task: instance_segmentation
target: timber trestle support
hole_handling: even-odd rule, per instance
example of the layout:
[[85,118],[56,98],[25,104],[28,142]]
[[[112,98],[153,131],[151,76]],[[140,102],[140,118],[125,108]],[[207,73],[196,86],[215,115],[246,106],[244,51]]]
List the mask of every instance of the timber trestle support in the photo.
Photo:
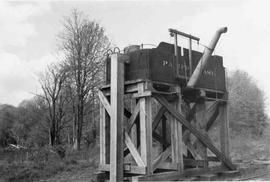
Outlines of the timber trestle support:
[[[153,86],[153,82],[149,80],[139,80],[124,82],[124,70],[125,64],[128,60],[127,56],[120,54],[113,54],[111,57],[111,83],[102,87],[99,91],[100,107],[100,163],[99,170],[107,174],[107,179],[111,181],[121,181],[125,180],[140,181],[178,180],[182,178],[199,175],[207,173],[219,173],[231,170],[237,170],[231,162],[229,155],[229,133],[227,113],[227,100],[212,100],[207,104],[208,98],[201,96],[194,103],[184,104],[181,87],[177,85],[171,85],[171,90],[168,92],[157,91]],[[219,119],[220,127],[220,149],[217,148],[210,138],[207,133],[213,125],[214,121]],[[220,163],[216,166],[210,166],[211,162]],[[184,109],[185,105],[189,109]]]

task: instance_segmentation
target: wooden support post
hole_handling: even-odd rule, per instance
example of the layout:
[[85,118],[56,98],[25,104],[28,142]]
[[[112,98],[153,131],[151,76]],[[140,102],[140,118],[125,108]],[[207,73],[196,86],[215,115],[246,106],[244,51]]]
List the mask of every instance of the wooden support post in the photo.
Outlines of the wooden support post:
[[177,163],[178,161],[178,144],[177,137],[178,139],[177,132],[178,130],[175,119],[170,115],[168,121],[169,119],[169,121],[171,128],[171,155],[172,161],[173,163]]
[[[171,116],[170,115],[171,121],[171,135],[172,161],[173,163],[177,163],[178,165],[178,170],[182,172],[184,167],[183,160],[182,133],[182,124],[177,121],[177,119]],[[176,91],[178,92],[178,97],[174,104],[175,109],[180,113],[181,113],[181,101],[182,103],[181,96],[181,92],[180,87],[176,87]]]
[[113,54],[111,57],[111,127],[110,132],[111,136],[110,141],[110,181],[112,182],[123,181],[123,175],[124,171],[123,166],[124,157],[123,153],[124,145],[123,131],[124,103],[124,59],[122,55],[118,54]]
[[[130,130],[132,131],[130,131],[131,135],[131,139],[135,146],[137,146],[137,134],[138,136],[137,131],[137,125],[135,122],[134,124],[131,128]],[[131,98],[131,111],[133,112],[137,111],[135,109],[137,105],[136,103],[136,99]]]
[[110,121],[110,116],[108,112],[105,112],[105,163],[108,164],[110,163],[110,124],[111,126]]
[[[152,158],[152,112],[151,107],[152,109],[151,101],[151,97],[143,97],[139,99],[140,105],[140,137],[141,151],[141,155],[142,159],[146,165],[146,174],[150,175],[151,174],[153,173]],[[145,83],[140,83],[138,86],[138,93],[141,94],[145,91]]]
[[[178,164],[178,171],[182,172],[184,168],[183,159],[183,152],[182,129],[182,125],[175,117],[174,120],[175,124],[176,122],[177,134],[177,143],[176,147],[178,148],[177,150],[177,154],[175,155],[178,155],[176,163]],[[182,112],[181,105],[182,99],[181,94],[181,90],[180,86],[178,86],[176,87],[176,91],[178,94],[178,99],[176,100],[175,107],[181,114]]]
[[228,112],[227,107],[228,107],[227,103],[223,103],[219,106],[220,116],[221,125],[220,130],[220,141],[221,151],[229,160],[229,129]]
[[[206,134],[206,118],[205,113],[206,115],[206,110],[205,99],[203,98],[199,98],[196,104],[196,117],[195,115],[196,123],[196,127],[201,133]],[[197,141],[196,144],[196,149],[197,149],[199,154],[201,155],[202,159],[206,160],[207,162],[207,148],[199,141]],[[207,167],[206,165],[205,167]]]
[[100,164],[102,165],[106,164],[106,125],[105,127],[106,119],[106,112],[104,107],[101,102],[100,105]]

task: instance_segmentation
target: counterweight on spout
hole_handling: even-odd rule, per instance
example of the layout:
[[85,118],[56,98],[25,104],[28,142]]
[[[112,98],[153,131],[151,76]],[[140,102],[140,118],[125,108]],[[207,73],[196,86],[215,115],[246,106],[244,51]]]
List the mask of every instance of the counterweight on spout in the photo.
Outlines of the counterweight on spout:
[[201,76],[204,68],[205,68],[206,65],[214,50],[220,37],[222,33],[226,33],[227,31],[227,27],[223,27],[219,29],[218,29],[215,34],[213,38],[208,47],[205,47],[204,53],[203,54],[201,58],[189,80],[187,84],[187,87],[194,87]]

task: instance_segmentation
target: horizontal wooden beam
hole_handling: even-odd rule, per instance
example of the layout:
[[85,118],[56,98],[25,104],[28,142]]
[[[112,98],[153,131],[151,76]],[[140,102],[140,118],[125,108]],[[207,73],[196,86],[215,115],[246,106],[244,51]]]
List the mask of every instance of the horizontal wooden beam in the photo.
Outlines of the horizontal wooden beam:
[[166,108],[169,113],[174,117],[188,129],[189,129],[192,134],[194,134],[197,138],[201,142],[213,152],[229,169],[233,170],[237,169],[236,168],[227,157],[218,150],[206,136],[202,134],[186,120],[184,116],[180,113],[175,110],[175,109],[163,96],[159,95],[154,95],[155,99],[162,105]]
[[184,165],[186,166],[193,167],[204,167],[207,162],[205,160],[201,160],[187,159],[182,160],[184,161]]
[[[128,164],[124,164],[124,172],[130,174],[139,174],[143,175],[146,174],[146,167],[136,166],[135,166]],[[106,164],[104,165],[100,165],[99,168],[100,171],[108,171],[109,173],[110,169],[110,164]]]
[[142,93],[134,93],[133,96],[135,98],[148,97],[152,95],[152,92],[150,91],[145,91]]
[[166,162],[162,162],[158,164],[157,163],[156,169],[170,170],[174,170],[177,171],[178,170],[178,166],[177,163]]
[[[127,93],[133,93],[138,92],[138,83],[146,82],[144,81],[146,80],[139,79],[138,80],[132,81],[125,81],[124,92]],[[104,86],[101,89],[104,93],[106,96],[109,95],[110,95],[110,84],[108,84]]]
[[139,177],[132,177],[133,180],[142,181],[169,181],[178,180],[181,178],[188,177],[197,176],[209,173],[219,173],[224,171],[228,171],[229,170],[225,167],[221,166],[212,166],[214,167],[204,168],[189,169],[183,170],[185,171],[181,173],[177,171],[178,172],[168,172],[158,173],[151,175],[147,175]]

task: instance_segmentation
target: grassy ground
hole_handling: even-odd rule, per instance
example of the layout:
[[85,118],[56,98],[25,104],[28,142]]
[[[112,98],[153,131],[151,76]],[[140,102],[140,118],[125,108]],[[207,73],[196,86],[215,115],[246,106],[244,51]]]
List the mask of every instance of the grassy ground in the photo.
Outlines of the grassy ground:
[[270,160],[270,126],[267,126],[262,136],[257,136],[255,137],[246,133],[237,133],[231,132],[230,142],[231,148],[231,157],[233,161],[240,160],[244,162],[251,162],[254,160]]
[[50,182],[63,181],[90,181],[88,182],[96,181],[94,173],[95,173],[98,165],[99,160],[98,151],[98,147],[93,147],[91,150],[78,152],[74,152],[70,153],[63,159],[55,155],[50,155],[47,161],[39,161],[9,162],[4,160],[0,160],[0,182],[15,182],[19,182],[46,181]]
[[[99,159],[99,150],[98,145],[94,147],[90,147],[88,151],[75,152],[71,152],[63,159],[54,155],[50,156],[46,162],[40,160],[36,160],[25,162],[12,162],[0,159],[0,182],[12,181],[21,182],[25,181],[29,182],[33,181],[64,182],[81,181],[87,182],[91,182],[96,181],[95,174],[97,170]],[[238,162],[251,162],[255,160],[270,160],[270,126],[265,131],[264,135],[260,137],[253,137],[247,133],[232,132],[230,133],[231,137],[230,144],[231,142],[231,157],[233,161]]]

